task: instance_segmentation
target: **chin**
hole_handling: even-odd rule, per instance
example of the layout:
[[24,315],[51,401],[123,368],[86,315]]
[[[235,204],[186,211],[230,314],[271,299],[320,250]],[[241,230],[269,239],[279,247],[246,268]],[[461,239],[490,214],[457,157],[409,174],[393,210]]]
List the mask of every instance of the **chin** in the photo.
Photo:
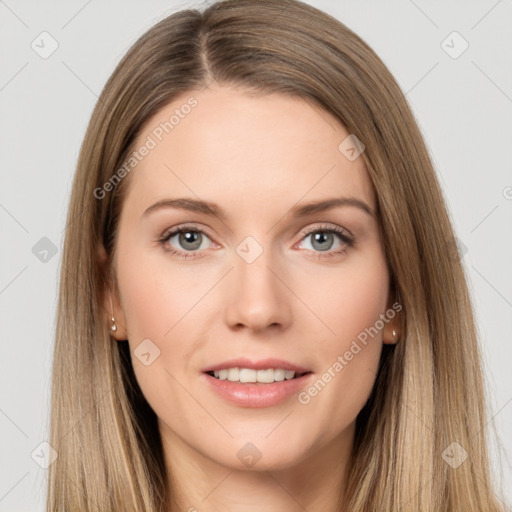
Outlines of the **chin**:
[[[259,436],[244,436],[235,440],[231,440],[227,443],[222,445],[220,453],[205,453],[212,461],[234,470],[263,471],[275,471],[286,470],[299,464],[307,458],[307,452],[304,440],[293,443],[293,439],[285,435],[265,438],[268,432]],[[287,443],[286,439],[292,441]]]

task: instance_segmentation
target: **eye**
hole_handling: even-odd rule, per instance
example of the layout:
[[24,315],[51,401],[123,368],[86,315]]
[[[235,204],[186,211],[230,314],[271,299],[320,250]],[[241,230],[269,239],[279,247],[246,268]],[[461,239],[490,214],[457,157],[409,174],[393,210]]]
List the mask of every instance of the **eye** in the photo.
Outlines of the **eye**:
[[350,236],[342,228],[329,226],[317,226],[313,229],[310,229],[303,234],[303,240],[310,240],[308,245],[303,242],[298,246],[314,252],[316,257],[329,257],[339,255],[345,253],[349,247],[353,247],[354,239]]
[[208,236],[201,230],[195,227],[182,226],[166,233],[159,239],[159,243],[163,246],[165,250],[179,257],[186,258],[193,258],[199,256],[194,253],[207,248],[208,246],[208,241],[211,242]]

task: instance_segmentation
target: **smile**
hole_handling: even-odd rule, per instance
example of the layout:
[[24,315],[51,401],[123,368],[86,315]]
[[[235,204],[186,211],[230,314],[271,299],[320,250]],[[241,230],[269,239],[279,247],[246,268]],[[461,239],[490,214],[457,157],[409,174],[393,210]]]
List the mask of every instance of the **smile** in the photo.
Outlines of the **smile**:
[[[243,368],[233,367],[209,372],[208,374],[220,380],[227,380],[231,382],[250,383],[266,383],[281,382],[285,380],[290,380],[296,378],[296,372],[293,370],[287,370],[279,368],[259,369]],[[303,374],[297,374],[297,377],[301,375]]]
[[275,406],[286,401],[304,389],[314,376],[313,372],[304,367],[280,359],[268,359],[255,362],[245,358],[237,358],[202,369],[204,384],[218,397],[232,405],[245,408],[262,408]]

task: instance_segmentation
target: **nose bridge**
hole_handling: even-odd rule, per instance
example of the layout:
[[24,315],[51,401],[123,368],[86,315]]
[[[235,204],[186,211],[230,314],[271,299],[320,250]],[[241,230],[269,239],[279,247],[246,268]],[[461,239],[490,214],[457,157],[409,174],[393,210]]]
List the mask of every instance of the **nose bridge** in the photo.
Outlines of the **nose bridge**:
[[286,288],[275,275],[276,272],[274,268],[279,266],[275,260],[272,249],[265,247],[252,237],[248,237],[237,246],[234,256],[234,271],[231,276],[233,280],[229,292],[229,299],[226,312],[228,323],[233,326],[242,324],[253,330],[260,330],[272,324],[288,324],[290,312],[288,306],[289,297],[286,297]]

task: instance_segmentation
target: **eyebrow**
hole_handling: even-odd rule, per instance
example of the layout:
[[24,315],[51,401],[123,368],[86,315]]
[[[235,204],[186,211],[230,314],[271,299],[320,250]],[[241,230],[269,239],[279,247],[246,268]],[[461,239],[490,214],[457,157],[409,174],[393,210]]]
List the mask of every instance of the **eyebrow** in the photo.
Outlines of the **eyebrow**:
[[[190,198],[176,198],[174,199],[164,199],[157,202],[147,208],[142,215],[144,217],[156,211],[169,208],[180,209],[203,214],[221,219],[225,219],[226,215],[220,207],[214,203],[202,200]],[[293,207],[290,212],[293,216],[302,217],[316,213],[326,211],[338,207],[349,206],[358,208],[371,216],[375,216],[374,211],[362,200],[352,197],[338,197],[320,201],[312,202]]]

